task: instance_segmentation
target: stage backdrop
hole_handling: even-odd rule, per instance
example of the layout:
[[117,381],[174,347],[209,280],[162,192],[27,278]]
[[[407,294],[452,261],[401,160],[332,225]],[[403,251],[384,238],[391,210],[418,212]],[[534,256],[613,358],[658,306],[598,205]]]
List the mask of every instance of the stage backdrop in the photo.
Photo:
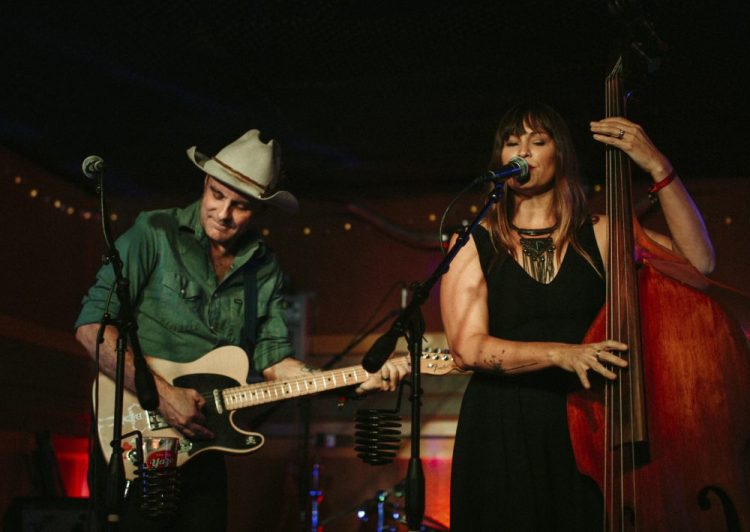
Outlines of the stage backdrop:
[[[92,364],[73,339],[72,327],[81,299],[101,262],[103,247],[96,198],[7,150],[0,150],[0,186],[3,198],[1,244],[6,251],[2,266],[3,289],[0,293],[0,433],[0,461],[3,471],[13,472],[0,480],[0,516],[15,497],[43,494],[35,452],[39,434],[52,434],[67,495],[86,495],[83,478]],[[353,338],[403,303],[403,288],[427,278],[441,259],[437,227],[443,210],[464,182],[452,191],[373,195],[353,194],[345,201],[301,197],[301,214],[292,217],[270,210],[258,219],[258,226],[277,253],[288,276],[290,315],[301,355],[318,367],[343,351]],[[406,437],[398,460],[379,469],[360,463],[352,449],[353,417],[357,408],[393,408],[395,395],[381,396],[338,408],[336,395],[310,399],[308,417],[305,402],[289,401],[271,415],[261,430],[269,437],[265,447],[251,456],[230,459],[232,488],[231,529],[244,531],[251,522],[266,530],[288,530],[308,498],[297,496],[301,478],[309,477],[317,464],[322,492],[321,518],[330,530],[351,530],[356,524],[356,509],[372,512],[374,496],[383,490],[387,504],[404,505],[397,485],[402,478],[409,453]],[[750,192],[749,180],[737,177],[702,179],[685,175],[684,179],[704,215],[719,257],[713,279],[739,289],[747,286],[749,250],[743,243],[750,227],[746,202]],[[447,523],[450,457],[455,422],[466,378],[461,376],[425,377],[422,453],[427,477],[427,515]],[[138,210],[186,204],[192,197],[110,198],[115,234],[130,226]],[[429,348],[444,348],[437,290],[433,290],[424,310]],[[484,194],[477,191],[459,201],[445,224],[455,230],[481,206]],[[737,311],[747,334],[747,298],[735,292],[713,288],[714,292]],[[338,363],[356,365],[376,336],[371,334]],[[642,218],[645,226],[665,230],[658,206],[646,211]],[[595,210],[600,208],[602,191],[593,182],[590,193]],[[409,403],[403,401],[404,435],[409,433]],[[636,181],[636,196],[645,197],[646,181]],[[200,191],[200,176],[195,176],[194,191]],[[307,429],[309,440],[301,439]]]

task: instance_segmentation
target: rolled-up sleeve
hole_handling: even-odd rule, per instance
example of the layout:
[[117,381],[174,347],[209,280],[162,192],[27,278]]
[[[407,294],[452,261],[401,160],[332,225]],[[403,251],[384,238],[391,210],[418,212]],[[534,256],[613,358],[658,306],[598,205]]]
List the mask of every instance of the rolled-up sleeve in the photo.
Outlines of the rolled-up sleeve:
[[[123,277],[127,280],[131,301],[135,305],[138,300],[141,289],[149,276],[157,255],[157,247],[151,231],[148,231],[142,214],[130,229],[117,239],[115,245],[123,265]],[[120,305],[119,299],[114,291],[115,277],[113,266],[105,263],[99,270],[94,284],[82,299],[82,308],[74,325],[75,329],[86,324],[100,322],[105,311],[114,317],[118,316]]]

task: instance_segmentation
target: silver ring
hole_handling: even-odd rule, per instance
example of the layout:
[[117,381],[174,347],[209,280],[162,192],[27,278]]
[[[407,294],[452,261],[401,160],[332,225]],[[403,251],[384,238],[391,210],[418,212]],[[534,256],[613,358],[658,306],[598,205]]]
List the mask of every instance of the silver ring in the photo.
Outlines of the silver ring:
[[618,139],[622,139],[624,137],[625,131],[623,129],[619,129],[618,135],[617,137]]
[[381,374],[381,379],[384,381],[389,381],[390,379],[390,377],[389,376],[385,376]]

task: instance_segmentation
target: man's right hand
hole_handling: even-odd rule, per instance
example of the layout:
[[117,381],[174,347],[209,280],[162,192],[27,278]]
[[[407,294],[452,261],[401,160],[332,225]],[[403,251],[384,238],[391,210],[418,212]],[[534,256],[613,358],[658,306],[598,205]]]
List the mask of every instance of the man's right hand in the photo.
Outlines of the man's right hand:
[[190,439],[211,439],[215,436],[204,424],[206,419],[201,410],[205,404],[205,400],[195,389],[174,387],[162,379],[156,379],[160,398],[159,411],[171,426]]

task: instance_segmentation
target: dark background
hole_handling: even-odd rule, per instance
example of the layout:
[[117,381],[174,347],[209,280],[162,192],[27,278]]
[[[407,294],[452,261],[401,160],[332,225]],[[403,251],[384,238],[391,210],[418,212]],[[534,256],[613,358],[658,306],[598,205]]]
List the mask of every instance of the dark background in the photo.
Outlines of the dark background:
[[[517,99],[538,98],[553,104],[571,123],[586,177],[599,179],[603,158],[588,134],[588,121],[603,116],[603,80],[619,50],[627,49],[623,36],[630,32],[649,54],[662,47],[660,67],[645,81],[631,80],[636,95],[630,110],[685,177],[746,175],[745,154],[750,125],[744,78],[748,67],[748,2],[682,1],[610,2],[603,0],[552,1],[402,2],[340,1],[312,2],[186,1],[6,3],[0,21],[0,43],[3,78],[0,85],[0,143],[90,191],[80,174],[80,163],[90,153],[102,156],[107,164],[111,192],[126,196],[195,195],[200,183],[183,152],[193,144],[209,156],[248,129],[257,128],[283,145],[288,187],[300,197],[350,199],[364,195],[406,193],[427,187],[454,190],[486,167],[495,126],[503,111]],[[650,22],[661,42],[644,38],[641,14]]]

